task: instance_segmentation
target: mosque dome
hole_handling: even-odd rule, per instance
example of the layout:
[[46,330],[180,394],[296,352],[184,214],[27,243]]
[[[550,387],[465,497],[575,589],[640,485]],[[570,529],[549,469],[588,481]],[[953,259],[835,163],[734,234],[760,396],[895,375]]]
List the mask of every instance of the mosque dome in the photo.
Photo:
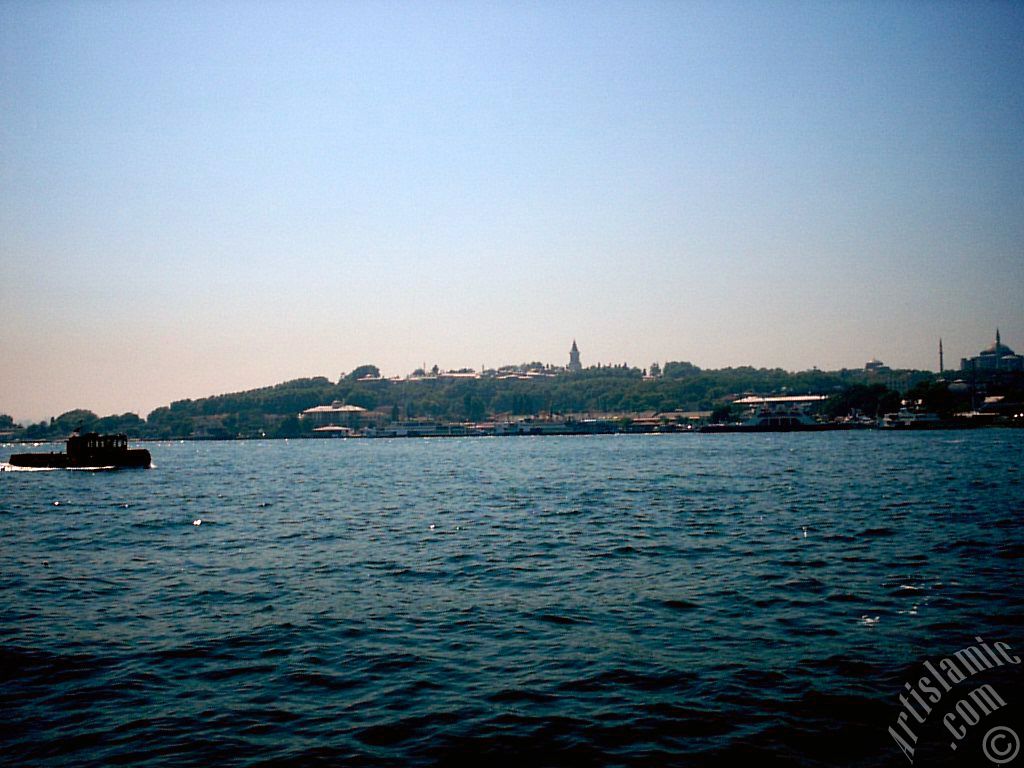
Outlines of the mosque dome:
[[1011,356],[1015,354],[1011,348],[1001,343],[999,331],[997,329],[995,342],[980,353],[983,355],[992,355],[1000,357],[1005,356]]
[[983,350],[975,357],[961,359],[961,370],[968,371],[1024,371],[1024,357],[1016,355],[1012,349],[1001,342],[999,330],[997,328],[994,343]]
[[1012,349],[1001,343],[994,343],[982,351],[982,354],[995,355],[1003,356],[1004,355],[1011,355],[1015,354]]

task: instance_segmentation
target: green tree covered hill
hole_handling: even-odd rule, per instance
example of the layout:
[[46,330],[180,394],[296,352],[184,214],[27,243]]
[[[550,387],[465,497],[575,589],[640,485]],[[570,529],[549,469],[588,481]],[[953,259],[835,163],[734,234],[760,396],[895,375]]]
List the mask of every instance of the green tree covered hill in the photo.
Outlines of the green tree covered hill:
[[[646,377],[643,370],[625,365],[592,367],[577,373],[557,372],[538,363],[511,366],[483,378],[438,375],[418,370],[410,379],[382,380],[375,365],[363,365],[334,382],[325,377],[303,378],[253,390],[172,402],[151,412],[145,420],[132,413],[100,417],[90,411],[76,410],[25,428],[20,436],[29,439],[60,439],[76,428],[104,432],[124,432],[135,438],[208,438],[297,437],[311,432],[312,424],[297,417],[305,408],[338,402],[378,411],[384,420],[428,419],[478,421],[498,415],[523,416],[552,413],[566,415],[712,410],[745,393],[825,394],[834,396],[825,408],[829,414],[842,414],[855,407],[873,415],[875,409],[898,404],[898,393],[930,381],[935,374],[918,371],[892,372],[882,382],[861,370],[787,372],[781,369],[729,368],[705,371],[687,362],[669,362],[660,367],[660,377]],[[941,399],[941,392],[928,390],[931,399]]]

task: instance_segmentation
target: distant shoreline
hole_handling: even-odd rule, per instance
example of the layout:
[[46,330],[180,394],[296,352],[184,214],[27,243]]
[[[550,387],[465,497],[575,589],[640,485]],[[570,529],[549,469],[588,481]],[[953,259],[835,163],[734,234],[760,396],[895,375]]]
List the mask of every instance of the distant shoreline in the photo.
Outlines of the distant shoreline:
[[[149,437],[129,438],[134,443],[164,443],[187,442],[207,443],[218,442],[293,441],[312,442],[397,440],[512,438],[547,437],[608,437],[642,435],[646,436],[748,434],[796,434],[844,432],[906,433],[955,432],[1001,429],[1023,429],[1024,424],[1012,423],[991,423],[966,426],[949,425],[935,426],[924,429],[893,429],[874,427],[835,428],[812,430],[803,429],[785,430],[743,430],[703,431],[699,428],[670,430],[623,430],[600,432],[569,431],[495,434],[491,433],[437,433],[396,435],[392,434],[335,436],[326,437],[305,435],[293,437],[265,436],[210,437],[197,436],[160,438]],[[4,439],[2,444],[23,446],[28,445],[62,447],[67,439],[38,440],[24,439]]]

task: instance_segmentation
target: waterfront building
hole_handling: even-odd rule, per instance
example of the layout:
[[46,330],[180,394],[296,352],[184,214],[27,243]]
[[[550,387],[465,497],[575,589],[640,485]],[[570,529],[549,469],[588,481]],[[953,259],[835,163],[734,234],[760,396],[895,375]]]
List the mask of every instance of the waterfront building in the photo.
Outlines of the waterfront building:
[[343,404],[339,401],[335,401],[329,405],[321,405],[306,409],[301,414],[302,418],[310,420],[319,427],[338,427],[357,428],[362,426],[367,409],[357,406]]
[[1000,333],[996,328],[995,340],[993,344],[973,357],[961,359],[961,371],[1024,371],[1024,357],[1018,355],[1010,348],[1001,342]]
[[575,340],[573,340],[572,346],[570,352],[570,357],[568,367],[569,372],[578,372],[582,370],[582,366],[580,360],[580,354]]

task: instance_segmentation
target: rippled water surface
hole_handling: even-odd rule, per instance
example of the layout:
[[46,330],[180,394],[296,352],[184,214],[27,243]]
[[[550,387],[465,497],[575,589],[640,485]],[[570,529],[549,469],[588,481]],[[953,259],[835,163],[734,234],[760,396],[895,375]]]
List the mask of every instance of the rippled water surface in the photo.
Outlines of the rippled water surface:
[[[151,444],[155,470],[0,472],[0,751],[6,764],[145,765],[429,765],[471,761],[512,765],[908,765],[888,730],[901,710],[898,697],[926,659],[938,660],[983,638],[1024,652],[1021,597],[1024,593],[1024,433],[1016,429],[973,432],[619,436]],[[985,765],[978,747],[983,722],[952,751],[941,717],[960,693],[954,689],[920,731],[916,764]],[[1009,704],[986,721],[1012,723],[1024,710],[1020,668],[1007,665],[983,674]]]

